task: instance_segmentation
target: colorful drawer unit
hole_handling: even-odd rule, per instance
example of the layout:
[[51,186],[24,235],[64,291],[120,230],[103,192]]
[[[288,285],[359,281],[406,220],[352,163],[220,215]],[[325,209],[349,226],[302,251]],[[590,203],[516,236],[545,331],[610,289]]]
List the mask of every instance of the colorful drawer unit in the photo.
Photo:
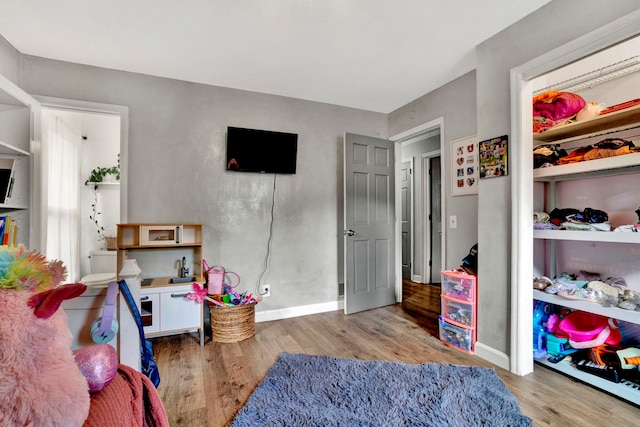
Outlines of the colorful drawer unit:
[[452,270],[441,271],[441,294],[461,301],[474,302],[476,298],[476,276],[462,271]]
[[455,325],[463,327],[474,327],[475,323],[475,308],[473,303],[460,301],[441,294],[441,314],[444,320]]
[[440,339],[446,344],[469,353],[473,353],[476,338],[477,316],[477,276],[456,270],[441,271],[441,315],[439,319],[439,324]]
[[473,348],[475,341],[475,329],[459,327],[444,320],[442,316],[439,316],[439,333],[441,341],[448,345],[468,353],[473,353]]

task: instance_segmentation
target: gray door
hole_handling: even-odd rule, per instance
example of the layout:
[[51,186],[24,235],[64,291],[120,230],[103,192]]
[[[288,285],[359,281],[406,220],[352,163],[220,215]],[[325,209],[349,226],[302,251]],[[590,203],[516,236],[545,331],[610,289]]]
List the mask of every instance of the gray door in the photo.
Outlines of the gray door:
[[391,141],[352,134],[345,134],[344,142],[344,185],[345,263],[344,267],[345,281],[345,313],[349,314],[395,303],[395,212],[394,145]]
[[412,280],[413,242],[413,221],[412,202],[413,186],[412,159],[401,164],[400,178],[401,182],[401,222],[402,268],[402,278]]
[[429,261],[429,283],[440,283],[440,272],[442,264],[442,222],[441,211],[442,213],[441,200],[442,195],[441,188],[442,188],[440,156],[429,158],[429,172],[430,176],[429,195],[429,211],[430,225],[429,229],[430,237],[430,246],[428,249],[430,254]]

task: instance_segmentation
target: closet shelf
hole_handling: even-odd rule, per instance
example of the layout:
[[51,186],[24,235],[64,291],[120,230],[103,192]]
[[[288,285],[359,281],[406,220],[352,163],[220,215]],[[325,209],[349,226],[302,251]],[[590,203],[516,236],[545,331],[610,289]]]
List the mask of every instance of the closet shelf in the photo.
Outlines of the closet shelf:
[[539,290],[534,289],[533,294],[534,300],[543,301],[548,303],[573,309],[596,314],[636,324],[640,324],[640,312],[633,310],[627,310],[615,307],[604,307],[598,303],[564,298],[553,294],[549,294]]
[[592,177],[612,175],[618,175],[626,173],[636,173],[640,171],[640,153],[632,153],[623,155],[599,159],[585,161],[564,165],[559,165],[543,168],[534,169],[533,174],[534,181],[557,181],[573,179],[580,177],[587,178]]
[[551,142],[555,144],[569,142],[587,137],[607,134],[624,130],[640,127],[640,104],[626,109],[598,116],[590,120],[581,121],[550,129],[533,135],[534,143],[546,143]]
[[555,240],[580,241],[608,243],[617,243],[640,244],[640,233],[633,232],[595,231],[565,230],[534,230],[534,239]]
[[534,95],[540,94],[552,90],[575,92],[596,86],[597,85],[640,71],[640,54],[606,66],[572,78],[552,85],[535,91]]
[[640,405],[640,391],[636,384],[626,381],[616,383],[599,377],[580,370],[576,368],[569,362],[565,360],[558,363],[554,364],[542,359],[535,359],[535,362],[549,368],[563,373],[612,394],[620,397],[637,405]]

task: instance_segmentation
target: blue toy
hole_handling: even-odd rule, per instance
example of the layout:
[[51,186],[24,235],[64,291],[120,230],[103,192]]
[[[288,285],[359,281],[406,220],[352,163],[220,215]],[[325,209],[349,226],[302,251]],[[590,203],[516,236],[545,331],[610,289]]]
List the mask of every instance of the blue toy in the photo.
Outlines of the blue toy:
[[547,321],[550,315],[551,307],[548,303],[541,301],[536,301],[534,305],[533,324],[533,354],[534,358],[539,359],[544,357],[547,355],[546,344],[546,339],[547,331],[545,327]]

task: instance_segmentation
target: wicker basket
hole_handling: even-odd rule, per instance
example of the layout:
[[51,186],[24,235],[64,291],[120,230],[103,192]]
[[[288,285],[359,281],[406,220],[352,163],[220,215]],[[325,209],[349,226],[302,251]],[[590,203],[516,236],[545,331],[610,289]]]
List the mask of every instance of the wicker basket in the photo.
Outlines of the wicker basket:
[[238,342],[252,337],[255,333],[255,304],[245,304],[233,306],[219,306],[210,304],[211,322],[213,341],[218,342]]

